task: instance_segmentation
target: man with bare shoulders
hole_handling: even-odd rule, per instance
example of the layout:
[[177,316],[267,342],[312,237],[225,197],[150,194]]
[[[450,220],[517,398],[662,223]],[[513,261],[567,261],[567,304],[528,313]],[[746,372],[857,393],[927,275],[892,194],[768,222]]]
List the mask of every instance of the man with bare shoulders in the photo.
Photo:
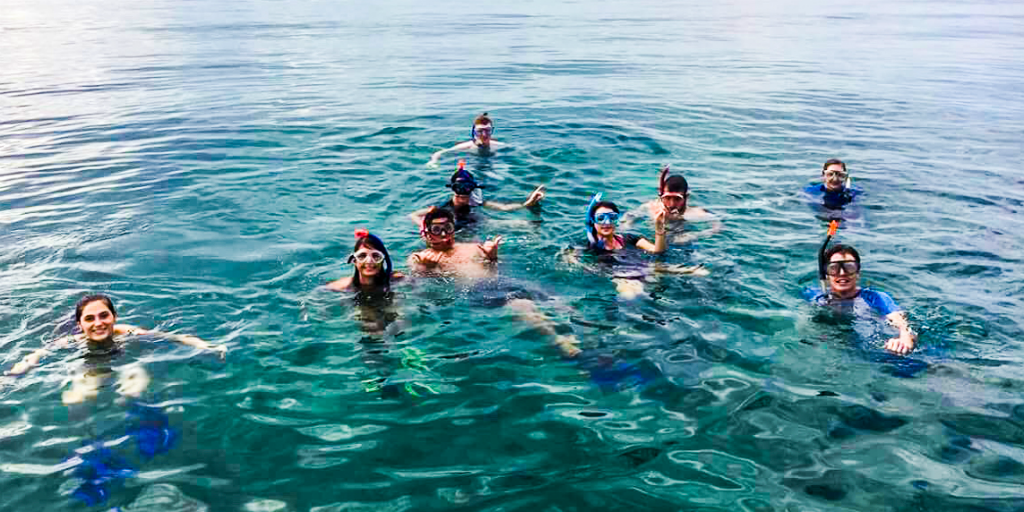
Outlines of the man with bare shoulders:
[[497,261],[498,250],[503,238],[499,236],[482,244],[464,243],[454,243],[453,236],[455,225],[454,213],[446,209],[432,208],[424,215],[421,227],[421,233],[429,248],[414,253],[409,257],[408,264],[413,271],[422,274],[436,274],[467,278],[480,278],[492,276],[494,272],[493,263]]
[[456,152],[460,151],[469,152],[474,152],[481,155],[485,155],[490,154],[491,150],[502,147],[506,145],[491,138],[494,126],[486,111],[474,120],[473,126],[471,132],[471,140],[460,143],[450,148],[437,151],[433,154],[428,162],[428,166],[436,166],[443,155],[450,152]]
[[[672,232],[669,240],[675,244],[684,244],[702,238],[714,235],[721,230],[722,223],[715,215],[700,207],[687,204],[690,194],[687,181],[683,176],[669,176],[669,167],[665,165],[659,176],[659,198],[647,202],[640,207],[625,214],[621,224],[627,228],[635,219],[648,216],[655,217],[660,211],[665,210],[665,226]],[[684,232],[686,222],[711,222],[711,228],[699,231]]]
[[[501,235],[482,244],[454,242],[455,218],[450,210],[432,207],[424,216],[421,226],[421,234],[428,245],[427,249],[413,253],[408,260],[408,266],[415,273],[428,276],[432,275],[449,276],[477,281],[476,291],[489,303],[497,302],[512,309],[518,318],[528,323],[542,333],[553,338],[553,343],[566,357],[572,357],[580,353],[575,335],[558,334],[556,325],[538,309],[534,300],[534,295],[541,295],[512,280],[498,278],[495,266],[498,258],[498,249],[502,241]],[[495,297],[496,301],[488,300]]]

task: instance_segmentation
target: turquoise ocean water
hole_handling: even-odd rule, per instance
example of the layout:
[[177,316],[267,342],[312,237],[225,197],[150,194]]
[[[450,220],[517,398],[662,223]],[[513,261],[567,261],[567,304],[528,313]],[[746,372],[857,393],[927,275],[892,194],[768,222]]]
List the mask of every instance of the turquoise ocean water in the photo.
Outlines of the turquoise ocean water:
[[[66,408],[60,399],[77,359],[65,352],[23,378],[0,377],[0,510],[89,510],[70,496],[78,481],[64,460],[91,441],[108,440],[139,472],[115,485],[99,510],[396,511],[751,510],[1021,510],[1024,505],[1024,302],[1022,141],[1024,137],[1024,4],[1017,2],[840,1],[430,2],[206,1],[96,2],[1,0],[0,9],[0,361],[4,368],[69,328],[73,303],[87,291],[112,294],[123,322],[200,336],[232,347],[225,363],[178,345],[138,340],[115,364],[141,363],[154,379],[141,401],[160,409],[179,436],[172,450],[148,460],[132,458],[123,435],[131,406],[106,387],[90,404]],[[501,274],[533,282],[564,305],[548,312],[591,348],[644,368],[656,378],[619,391],[603,389],[501,308],[485,308],[458,282],[419,282],[400,291],[401,322],[383,335],[365,332],[350,303],[317,287],[347,274],[353,229],[365,226],[383,237],[398,261],[422,245],[407,213],[444,198],[454,156],[434,170],[424,165],[432,152],[466,139],[473,116],[488,110],[508,150],[466,162],[496,200],[522,200],[537,184],[548,184],[542,211],[496,214],[467,237],[506,236]],[[595,191],[631,209],[655,195],[657,171],[666,162],[689,178],[695,202],[724,218],[722,233],[666,255],[668,263],[703,263],[712,273],[705,278],[661,277],[638,300],[620,301],[610,280],[562,265],[557,252],[583,239],[582,212]],[[800,300],[800,289],[815,282],[815,255],[825,224],[796,194],[832,156],[844,159],[866,196],[838,238],[861,249],[866,282],[892,293],[921,335],[916,358],[929,366],[909,379],[870,351],[888,336],[879,326],[833,322]],[[367,393],[363,380],[380,376],[429,385],[436,393]],[[422,368],[408,363],[412,348],[422,352]]]

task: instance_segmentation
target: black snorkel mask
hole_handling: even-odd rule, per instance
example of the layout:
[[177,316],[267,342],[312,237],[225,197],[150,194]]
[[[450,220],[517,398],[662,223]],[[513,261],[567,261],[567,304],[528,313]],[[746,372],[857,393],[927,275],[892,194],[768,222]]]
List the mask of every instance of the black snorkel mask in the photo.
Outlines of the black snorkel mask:
[[476,189],[480,189],[484,188],[482,185],[478,184],[472,174],[465,170],[465,160],[459,160],[457,170],[453,174],[449,183],[445,186],[452,189],[455,194],[464,196],[469,195]]

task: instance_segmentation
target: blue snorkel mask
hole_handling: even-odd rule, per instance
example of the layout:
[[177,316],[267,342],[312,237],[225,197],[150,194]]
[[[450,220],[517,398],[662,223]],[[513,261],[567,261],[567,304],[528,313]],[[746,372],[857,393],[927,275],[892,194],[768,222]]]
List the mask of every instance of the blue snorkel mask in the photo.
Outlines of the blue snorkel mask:
[[[471,128],[471,140],[475,141],[477,137],[476,127],[477,125],[475,122]],[[490,127],[491,131],[491,135],[493,138],[494,130],[494,125],[492,120],[491,124],[486,125]],[[486,113],[483,114],[486,115]]]
[[595,230],[595,221],[593,216],[595,207],[602,199],[602,193],[596,193],[592,198],[587,208],[586,217],[586,233],[590,246],[602,249],[604,248],[604,240],[597,238]]

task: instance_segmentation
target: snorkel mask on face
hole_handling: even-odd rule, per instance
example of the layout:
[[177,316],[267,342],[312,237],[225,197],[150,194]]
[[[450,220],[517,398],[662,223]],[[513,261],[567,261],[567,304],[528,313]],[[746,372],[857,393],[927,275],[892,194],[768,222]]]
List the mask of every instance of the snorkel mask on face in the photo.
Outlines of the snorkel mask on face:
[[[431,239],[441,238],[440,243],[446,244],[452,241],[453,236],[455,229],[454,218],[449,210],[440,210],[432,205],[422,219],[420,233],[427,243],[428,247],[437,242],[432,242]],[[432,224],[435,218],[442,218],[450,225],[450,229],[446,230],[435,230],[434,228],[444,224]],[[436,216],[435,213],[441,213]],[[441,231],[436,233],[433,231]]]
[[[484,125],[489,131],[489,136],[493,137],[494,130],[494,126],[492,121],[488,118],[486,119],[491,122],[487,124],[480,123],[479,125],[483,127]],[[477,138],[477,129],[478,123],[474,122],[473,126],[471,128],[471,140],[475,141]],[[487,116],[486,112],[481,115],[483,116]]]
[[485,188],[477,183],[471,173],[465,170],[465,160],[459,160],[457,170],[452,176],[449,184],[445,185],[449,188],[451,188],[456,195],[466,196],[472,194],[473,190]]
[[[672,215],[679,215],[685,212],[686,208],[686,192],[670,192],[667,188],[667,182],[669,178],[670,166],[666,164],[660,172],[659,175],[659,200]],[[676,208],[670,208],[665,205],[663,198],[667,196],[675,196],[682,200],[681,206]]]
[[[383,282],[385,286],[389,285],[393,272],[393,267],[391,258],[382,240],[370,233],[365,229],[361,228],[355,230],[354,235],[357,241],[364,239],[371,243],[364,243],[359,245],[359,248],[366,247],[379,251],[384,255]],[[355,250],[353,254],[348,257],[348,263],[355,263]],[[359,273],[357,268],[355,274],[356,283],[358,281]]]
[[592,198],[588,206],[586,217],[586,233],[590,246],[600,249],[604,249],[604,240],[596,236],[594,214],[596,206],[602,199],[602,193],[596,193]]

